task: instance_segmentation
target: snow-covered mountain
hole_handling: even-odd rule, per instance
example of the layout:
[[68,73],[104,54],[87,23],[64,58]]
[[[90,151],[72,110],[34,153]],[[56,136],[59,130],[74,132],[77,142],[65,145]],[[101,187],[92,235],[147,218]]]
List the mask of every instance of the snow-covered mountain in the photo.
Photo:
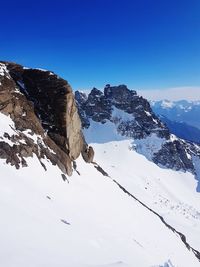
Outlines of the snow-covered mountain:
[[190,143],[178,138],[170,133],[168,128],[162,122],[153,112],[148,101],[141,97],[134,91],[128,89],[125,85],[115,86],[107,85],[103,92],[95,88],[87,95],[80,92],[75,92],[75,98],[76,98],[80,116],[82,121],[83,128],[88,130],[85,131],[86,141],[91,142],[104,143],[109,141],[120,140],[125,138],[129,138],[133,140],[132,147],[139,153],[140,153],[160,166],[177,170],[190,171],[196,175],[199,180],[199,176],[198,165],[200,165],[200,147],[194,144]]
[[200,143],[200,129],[192,126],[184,122],[173,121],[164,116],[158,114],[159,118],[166,124],[170,131],[170,132],[183,139],[187,140],[191,142],[194,142],[198,144]]
[[139,94],[147,98],[150,102],[152,108],[156,115],[160,117],[163,122],[166,123],[170,131],[181,138],[194,142],[199,143],[200,137],[200,124],[199,120],[200,112],[200,87],[183,87],[181,88],[175,88],[159,90],[140,90]]
[[162,115],[166,117],[172,121],[183,122],[187,124],[197,128],[200,129],[200,122],[199,118],[200,114],[200,101],[189,101],[185,100],[177,101],[162,100],[160,101],[151,101],[151,106],[154,112],[158,115]]
[[180,137],[181,138],[194,142],[199,143],[200,141],[200,123],[198,117],[199,119],[200,113],[200,101],[191,101],[183,100],[177,101],[161,100],[159,101],[150,101],[151,106],[156,115],[160,117],[163,122],[167,125],[171,132]]
[[200,227],[200,196],[197,191],[199,167],[199,147],[181,140],[170,134],[168,129],[153,113],[148,102],[123,86],[116,87],[106,86],[104,94],[95,89],[87,96],[77,92],[76,97],[83,126],[82,132],[74,98],[68,84],[54,73],[40,70],[26,69],[19,65],[1,62],[0,67],[0,209],[1,214],[0,233],[0,266],[41,267],[45,266],[94,267],[138,266],[143,267],[200,267],[200,245],[199,241]]

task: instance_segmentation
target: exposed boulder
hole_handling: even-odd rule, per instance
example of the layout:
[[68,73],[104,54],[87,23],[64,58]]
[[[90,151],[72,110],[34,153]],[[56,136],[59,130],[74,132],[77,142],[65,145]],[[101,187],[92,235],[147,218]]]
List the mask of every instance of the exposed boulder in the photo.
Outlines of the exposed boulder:
[[88,163],[92,163],[94,158],[94,151],[92,147],[90,145],[89,147],[86,145],[85,145],[83,150],[82,152],[82,156],[84,160]]

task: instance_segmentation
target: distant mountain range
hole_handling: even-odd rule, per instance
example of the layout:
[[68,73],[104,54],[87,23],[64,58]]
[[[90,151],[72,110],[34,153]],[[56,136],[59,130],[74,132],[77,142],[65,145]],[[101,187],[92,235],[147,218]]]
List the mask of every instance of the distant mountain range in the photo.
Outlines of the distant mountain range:
[[151,106],[154,112],[160,117],[162,121],[166,123],[171,132],[175,134],[181,138],[191,141],[199,143],[200,141],[200,122],[199,118],[200,114],[200,101],[189,101],[185,100],[177,101],[162,100],[160,101],[151,101]]
[[192,142],[199,143],[200,143],[200,129],[197,128],[187,124],[188,123],[183,122],[179,122],[170,120],[166,117],[164,116],[159,116],[160,119],[166,124],[170,131],[172,133],[181,138]]

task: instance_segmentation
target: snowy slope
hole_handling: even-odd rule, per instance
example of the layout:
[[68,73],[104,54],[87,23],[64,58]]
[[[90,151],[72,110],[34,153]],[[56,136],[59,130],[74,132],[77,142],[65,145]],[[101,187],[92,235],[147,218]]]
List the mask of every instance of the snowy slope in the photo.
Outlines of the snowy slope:
[[108,143],[103,146],[98,144],[94,145],[96,153],[96,160],[108,171],[109,175],[119,182],[122,185],[132,194],[155,211],[165,218],[168,223],[173,226],[179,231],[185,234],[192,245],[200,250],[199,233],[200,235],[200,195],[196,191],[197,182],[192,174],[179,172],[160,168],[141,155],[132,150],[132,141],[128,140],[124,141]]
[[[140,140],[126,139],[123,137],[120,142],[120,136],[116,130],[109,131],[109,141],[106,143],[104,137],[108,131],[109,122],[102,125],[98,124],[101,129],[97,128],[95,122],[93,122],[90,128],[84,131],[86,139],[89,143],[93,138],[96,142],[96,144],[92,144],[96,153],[96,159],[99,164],[103,166],[110,176],[113,177],[131,193],[161,215],[178,230],[184,232],[194,246],[200,250],[200,242],[198,237],[200,233],[200,194],[196,192],[198,186],[198,182],[192,174],[188,172],[174,171],[173,170],[160,168],[155,164],[147,160],[149,154],[149,159],[152,151],[153,151],[161,145],[162,139],[151,137]],[[135,146],[140,147],[140,141],[141,143],[141,149],[146,151],[141,151],[141,156],[135,150]]]
[[[162,169],[134,151],[130,140],[106,142],[102,144],[93,144],[96,152],[95,160],[111,177],[104,176],[91,164],[86,164],[80,157],[77,161],[77,169],[80,175],[76,172],[64,182],[59,169],[46,160],[42,160],[48,170],[46,172],[36,157],[26,159],[29,167],[17,169],[6,164],[4,160],[0,160],[0,210],[1,214],[0,229],[0,266],[9,267],[19,266],[42,267],[46,266],[50,267],[60,266],[79,267],[106,266],[115,267],[134,266],[147,267],[154,266],[177,267],[200,266],[199,262],[193,251],[188,249],[178,234],[165,225],[157,215],[158,212],[170,224],[185,235],[189,244],[196,249],[200,249],[200,245],[197,238],[200,231],[199,217],[200,215],[198,210],[200,202],[199,194],[195,192],[196,182],[191,174],[178,172]],[[10,120],[4,117],[3,126],[9,128]]]

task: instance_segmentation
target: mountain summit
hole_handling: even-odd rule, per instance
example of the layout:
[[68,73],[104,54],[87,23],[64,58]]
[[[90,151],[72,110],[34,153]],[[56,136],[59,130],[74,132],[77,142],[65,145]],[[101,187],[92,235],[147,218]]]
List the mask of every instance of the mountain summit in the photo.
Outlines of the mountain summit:
[[[103,92],[95,88],[87,95],[82,92],[76,91],[75,96],[84,131],[86,138],[86,140],[91,141],[91,137],[87,135],[91,132],[94,135],[101,139],[101,135],[99,135],[98,132],[94,133],[96,128],[99,132],[99,127],[107,129],[107,135],[103,141],[113,141],[120,138],[123,139],[131,138],[133,142],[132,148],[145,156],[150,160],[162,167],[178,170],[186,171],[190,171],[196,175],[198,180],[200,175],[198,167],[200,164],[200,147],[194,144],[185,141],[171,134],[166,126],[153,112],[148,101],[142,97],[137,95],[136,91],[129,90],[126,85],[112,86],[106,85]],[[97,143],[102,141],[97,139]],[[96,124],[100,124],[98,128]],[[93,142],[95,137],[93,136]]]

